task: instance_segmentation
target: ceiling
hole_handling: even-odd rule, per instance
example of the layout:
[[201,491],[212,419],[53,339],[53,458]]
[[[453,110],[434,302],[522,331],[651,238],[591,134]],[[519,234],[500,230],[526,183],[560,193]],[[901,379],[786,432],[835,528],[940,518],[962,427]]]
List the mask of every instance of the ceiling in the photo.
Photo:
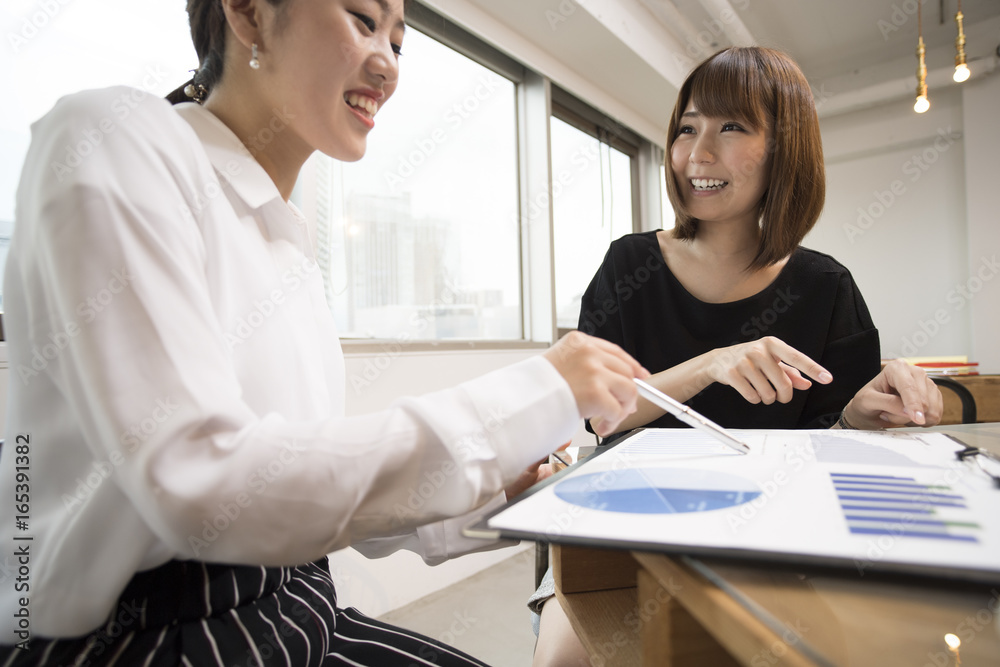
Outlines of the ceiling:
[[[560,63],[555,72],[540,71],[573,90],[571,79],[591,82],[637,115],[640,133],[660,135],[680,84],[693,65],[717,50],[733,44],[757,44],[784,49],[799,63],[817,94],[821,117],[880,104],[914,95],[917,61],[915,54],[918,33],[917,0],[467,0],[430,2],[446,12],[463,4],[501,24],[545,55],[540,61]],[[921,5],[923,35],[927,48],[928,85],[932,88],[954,85],[950,77],[954,67],[957,0],[924,0]],[[1000,62],[1000,0],[963,0],[967,55],[974,77],[992,75]],[[524,53],[511,53],[516,58],[524,60]]]
[[[912,57],[914,71],[918,29],[918,0],[734,0],[731,4],[757,44],[783,48],[792,55],[811,79],[824,79],[880,62]],[[923,33],[928,52],[940,47],[951,49],[950,58],[938,64],[952,66],[957,29],[954,18],[957,8],[957,0],[924,0],[921,6]],[[962,5],[966,28],[992,18],[1000,17],[1000,0],[965,0]],[[675,4],[680,12],[697,26],[712,20],[705,6],[713,3],[699,0],[676,0]],[[1000,32],[996,32],[991,44],[967,44],[967,50],[975,46],[977,55],[993,52],[1000,41]],[[648,6],[663,5],[671,0],[649,0]]]

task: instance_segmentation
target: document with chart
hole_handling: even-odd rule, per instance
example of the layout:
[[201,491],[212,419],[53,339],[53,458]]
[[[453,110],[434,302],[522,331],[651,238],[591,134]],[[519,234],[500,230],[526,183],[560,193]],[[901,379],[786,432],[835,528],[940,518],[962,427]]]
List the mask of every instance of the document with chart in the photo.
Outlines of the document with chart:
[[859,572],[902,572],[1000,583],[1000,489],[977,461],[955,456],[965,446],[944,434],[925,432],[892,433],[837,430],[793,431],[731,430],[751,447],[750,454],[740,454],[703,433],[689,429],[645,429],[604,452],[569,469],[523,499],[497,511],[477,527],[508,537],[560,543],[614,547],[854,569]]

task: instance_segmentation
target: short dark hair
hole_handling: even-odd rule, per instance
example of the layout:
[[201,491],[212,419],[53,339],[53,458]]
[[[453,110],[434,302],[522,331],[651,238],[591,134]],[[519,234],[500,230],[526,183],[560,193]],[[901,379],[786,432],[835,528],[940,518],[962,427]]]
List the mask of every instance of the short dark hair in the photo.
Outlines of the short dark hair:
[[776,263],[791,253],[817,221],[825,201],[825,172],[819,123],[810,86],[799,68],[789,56],[777,50],[761,47],[731,47],[713,55],[693,70],[682,86],[668,128],[665,160],[666,188],[676,215],[674,238],[688,240],[695,238],[698,222],[685,207],[677,187],[670,154],[684,113],[690,101],[703,115],[730,117],[744,121],[757,130],[772,130],[767,149],[771,156],[768,186],[760,205],[761,238],[756,255],[748,268],[759,269]]

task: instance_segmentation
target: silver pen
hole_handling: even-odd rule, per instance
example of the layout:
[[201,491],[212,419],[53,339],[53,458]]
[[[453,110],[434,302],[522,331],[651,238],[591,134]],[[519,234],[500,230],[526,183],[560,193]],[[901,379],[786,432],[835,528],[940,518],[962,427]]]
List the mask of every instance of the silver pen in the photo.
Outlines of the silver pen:
[[704,431],[741,454],[746,454],[750,452],[749,446],[745,443],[732,435],[719,425],[640,379],[633,379],[641,395],[651,402],[694,428]]

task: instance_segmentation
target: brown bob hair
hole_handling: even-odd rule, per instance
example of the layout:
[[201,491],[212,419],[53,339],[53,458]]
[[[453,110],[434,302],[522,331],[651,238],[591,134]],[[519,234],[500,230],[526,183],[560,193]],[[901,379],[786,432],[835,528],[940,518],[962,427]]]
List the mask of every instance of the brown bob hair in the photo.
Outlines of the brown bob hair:
[[676,216],[673,234],[676,239],[691,240],[696,236],[698,222],[683,205],[671,163],[671,152],[683,114],[690,101],[703,115],[730,118],[744,122],[758,131],[771,129],[767,147],[770,157],[768,186],[760,203],[760,240],[757,253],[747,269],[755,270],[774,264],[791,253],[817,221],[825,201],[825,176],[820,129],[810,86],[798,66],[783,52],[763,47],[732,47],[716,53],[693,70],[682,86],[669,124],[665,160],[666,188]]

